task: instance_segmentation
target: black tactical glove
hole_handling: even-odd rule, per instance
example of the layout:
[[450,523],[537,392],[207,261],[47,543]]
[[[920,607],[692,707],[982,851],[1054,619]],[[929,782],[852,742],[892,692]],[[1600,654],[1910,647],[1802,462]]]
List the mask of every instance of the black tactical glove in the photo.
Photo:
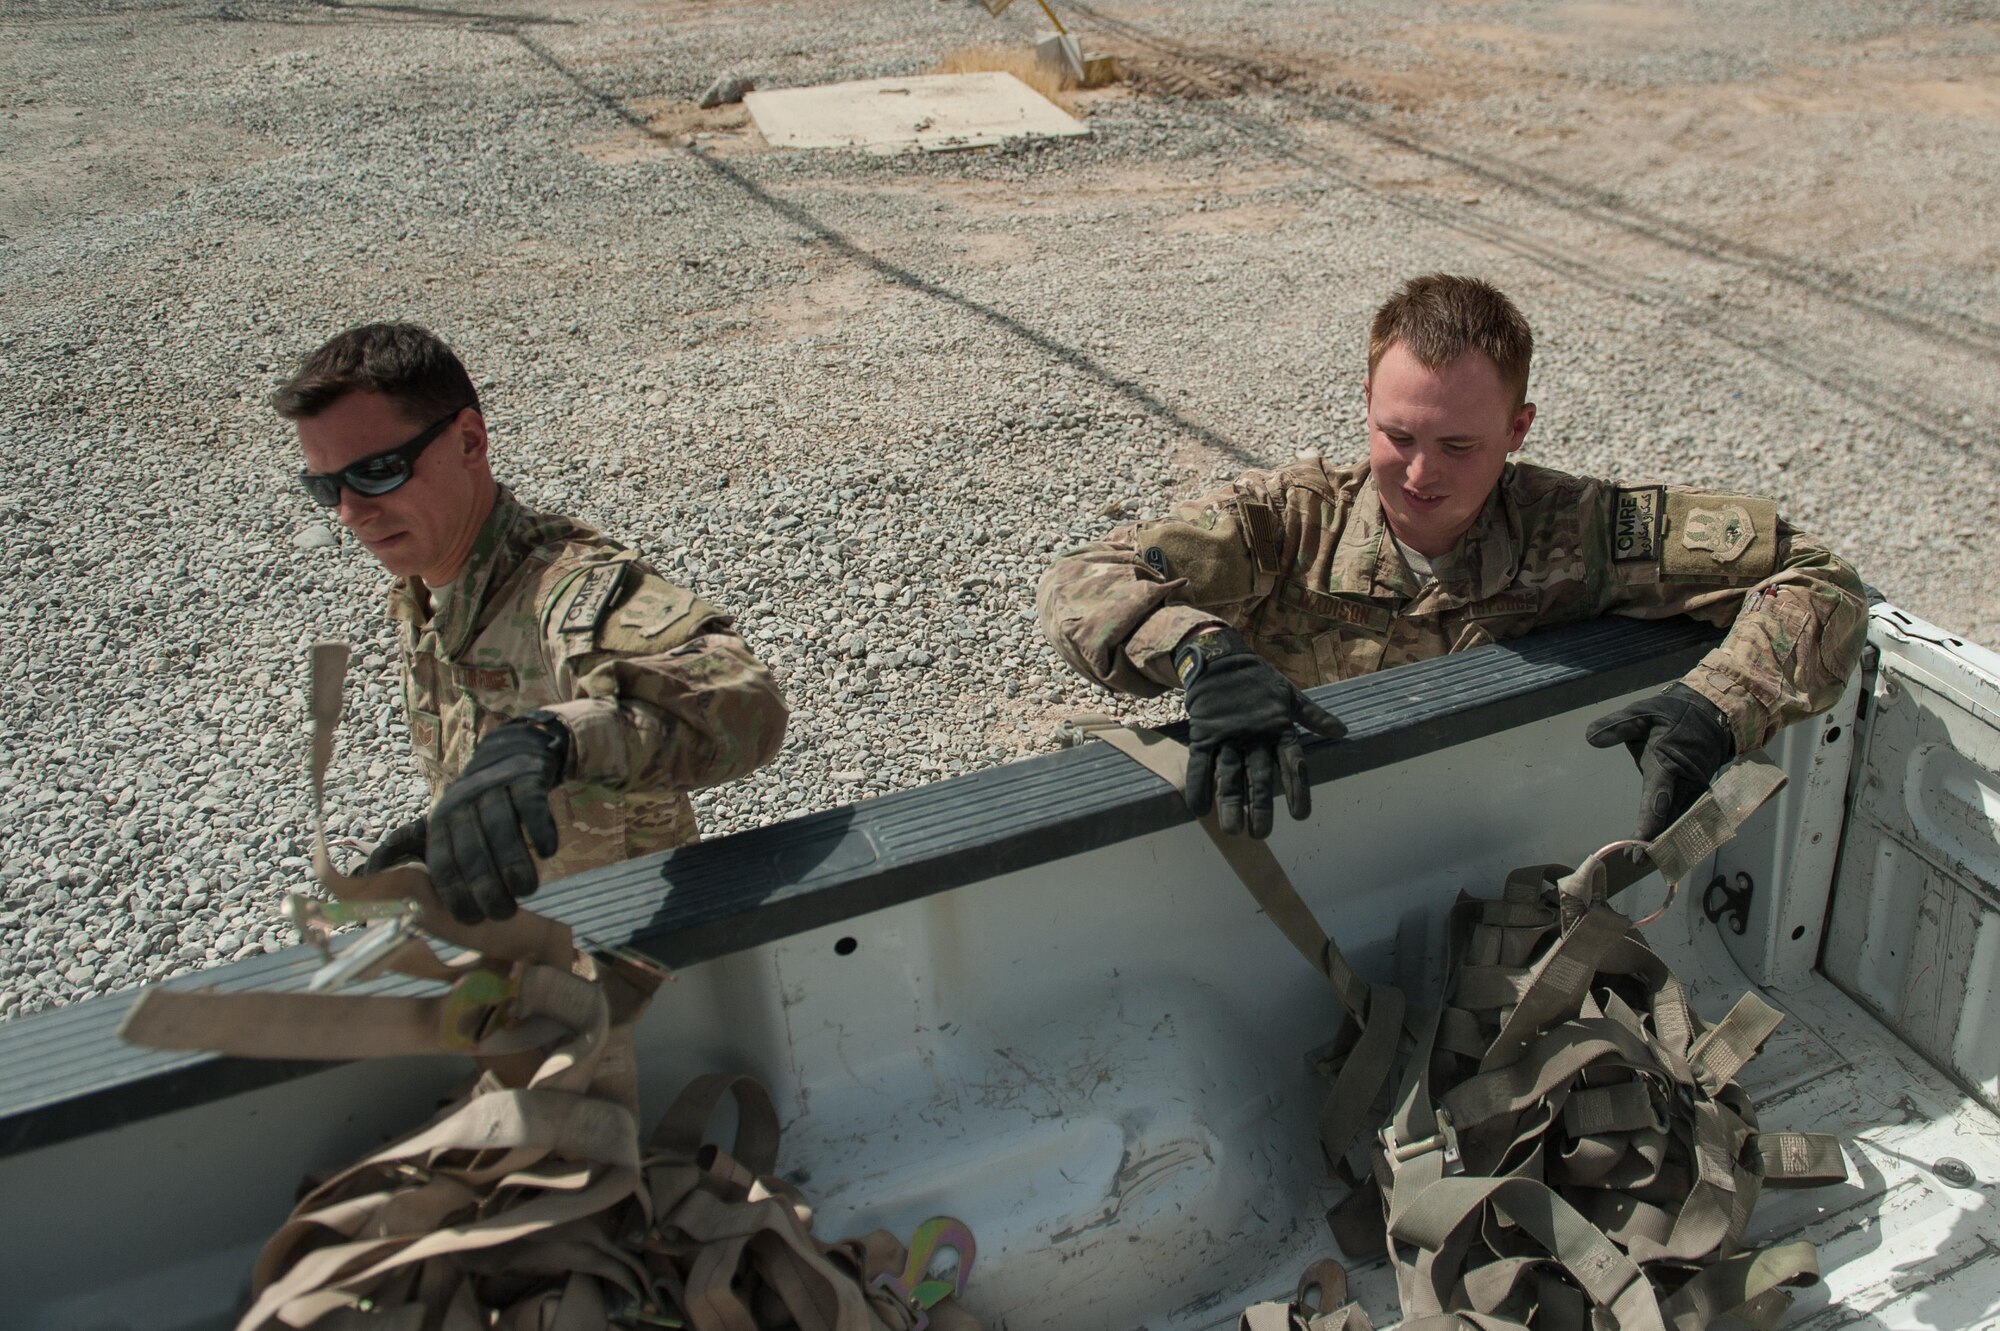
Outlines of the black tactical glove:
[[1710,700],[1678,681],[1655,696],[1631,704],[1592,722],[1585,733],[1588,744],[1601,749],[1624,743],[1637,763],[1642,779],[1642,798],[1637,837],[1648,842],[1655,839],[1691,807],[1709,785],[1715,773],[1735,756],[1735,739],[1726,718]]
[[407,862],[424,860],[426,856],[427,838],[427,819],[419,817],[396,827],[370,852],[364,867],[364,873],[372,875]]
[[1203,634],[1182,645],[1174,654],[1175,669],[1183,684],[1190,726],[1186,802],[1191,812],[1202,817],[1214,804],[1221,831],[1234,834],[1247,829],[1252,838],[1265,838],[1272,828],[1274,787],[1282,784],[1292,818],[1303,819],[1310,814],[1310,791],[1295,723],[1334,740],[1345,734],[1344,724],[1311,701],[1273,666],[1264,660],[1236,632],[1225,629]]
[[505,723],[478,743],[463,773],[445,789],[430,814],[426,866],[441,901],[462,925],[509,918],[516,912],[516,900],[538,887],[538,872],[523,837],[542,858],[556,853],[559,834],[546,796],[561,781],[571,742],[569,730],[552,714],[537,711]]

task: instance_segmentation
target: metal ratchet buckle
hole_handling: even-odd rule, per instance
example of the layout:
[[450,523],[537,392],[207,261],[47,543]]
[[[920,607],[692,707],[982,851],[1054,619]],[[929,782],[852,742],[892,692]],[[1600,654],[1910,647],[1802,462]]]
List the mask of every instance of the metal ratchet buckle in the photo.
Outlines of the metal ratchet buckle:
[[649,955],[627,946],[605,943],[588,935],[579,933],[574,936],[577,943],[585,950],[621,961],[667,982],[675,981],[677,977],[671,970]]
[[[302,940],[320,952],[323,963],[308,981],[307,992],[327,992],[351,982],[402,944],[413,933],[420,908],[411,900],[364,901],[356,902],[323,899],[292,892],[282,902],[281,913],[298,931]],[[332,947],[333,932],[342,926],[360,923],[368,926],[361,937],[335,957]]]
[[440,1018],[440,1039],[445,1048],[462,1051],[472,1051],[507,1019],[511,1004],[520,992],[519,971],[507,976],[486,968],[471,971],[453,983],[445,999]]
[[[962,1295],[977,1250],[972,1232],[963,1222],[951,1217],[933,1217],[917,1227],[909,1244],[906,1265],[900,1277],[885,1273],[877,1276],[872,1285],[888,1292],[915,1315],[909,1331],[927,1331],[930,1311],[946,1298]],[[947,1275],[932,1277],[929,1273],[941,1251],[955,1251],[957,1262]]]
[[1434,1111],[1438,1132],[1430,1136],[1404,1144],[1396,1140],[1393,1124],[1383,1127],[1377,1135],[1388,1156],[1392,1169],[1428,1152],[1441,1149],[1443,1153],[1442,1172],[1446,1177],[1463,1173],[1463,1164],[1454,1122],[1447,1108],[1439,1107]]

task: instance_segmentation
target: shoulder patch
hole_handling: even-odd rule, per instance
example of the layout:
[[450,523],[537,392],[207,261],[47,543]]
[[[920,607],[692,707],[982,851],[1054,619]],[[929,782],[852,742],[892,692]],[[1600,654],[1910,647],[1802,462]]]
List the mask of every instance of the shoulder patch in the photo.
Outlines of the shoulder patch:
[[1773,500],[1723,493],[1674,492],[1668,496],[1661,568],[1663,575],[1679,578],[1719,577],[1732,580],[1764,578],[1776,570],[1777,514]]
[[1253,593],[1254,574],[1249,559],[1247,527],[1241,516],[1246,506],[1234,505],[1218,510],[1204,510],[1196,520],[1162,519],[1134,525],[1131,537],[1140,561],[1159,576],[1188,583],[1186,597],[1190,602],[1211,608],[1245,599]]
[[623,580],[626,564],[619,562],[590,565],[579,575],[557,627],[560,633],[593,633],[597,628]]
[[696,627],[710,620],[727,618],[689,590],[656,578],[648,578],[623,607],[613,624],[641,639],[655,639],[671,630]]
[[1661,559],[1667,502],[1667,488],[1663,485],[1615,489],[1614,494],[1612,539],[1612,559],[1618,563],[1636,562],[1655,563]]
[[1742,556],[1754,541],[1757,531],[1749,512],[1741,504],[1729,504],[1716,508],[1691,506],[1681,526],[1681,542],[1685,549],[1708,552],[1715,562],[1725,564],[1733,562]]

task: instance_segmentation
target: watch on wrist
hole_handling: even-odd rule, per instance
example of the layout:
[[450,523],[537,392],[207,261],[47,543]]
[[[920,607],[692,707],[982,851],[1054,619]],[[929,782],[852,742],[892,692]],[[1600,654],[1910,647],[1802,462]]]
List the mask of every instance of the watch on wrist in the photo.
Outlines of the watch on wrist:
[[1233,630],[1222,628],[1203,632],[1183,644],[1174,651],[1172,658],[1174,671],[1183,689],[1200,677],[1213,659],[1249,650],[1246,642]]

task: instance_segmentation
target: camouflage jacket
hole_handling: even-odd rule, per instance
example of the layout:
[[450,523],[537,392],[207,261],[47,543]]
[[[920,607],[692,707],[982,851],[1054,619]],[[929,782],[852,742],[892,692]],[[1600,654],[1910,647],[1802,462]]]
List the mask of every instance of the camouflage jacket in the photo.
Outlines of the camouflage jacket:
[[661,577],[625,548],[577,522],[523,507],[503,486],[464,569],[434,615],[430,590],[418,579],[399,579],[389,596],[389,617],[399,625],[406,704],[413,748],[434,800],[464,768],[478,739],[509,719],[540,708],[559,716],[573,736],[565,783],[550,796],[561,838],[556,856],[540,863],[544,880],[692,842],[699,835],[687,793],[744,775],[777,754],[788,714],[775,680],[734,633],[729,617]]
[[1858,661],[1865,624],[1865,596],[1856,572],[1812,537],[1784,523],[1769,500],[1656,485],[1626,486],[1510,462],[1475,526],[1422,579],[1411,571],[1388,532],[1367,463],[1336,469],[1317,459],[1243,475],[1232,485],[1175,508],[1167,518],[1128,526],[1059,560],[1042,578],[1037,603],[1043,631],[1072,668],[1113,690],[1150,697],[1172,685],[1171,652],[1194,628],[1226,623],[1301,687],[1347,678],[1609,613],[1644,619],[1686,614],[1731,630],[1684,680],[1723,710],[1743,754],[1761,747],[1780,727],[1832,705]]

